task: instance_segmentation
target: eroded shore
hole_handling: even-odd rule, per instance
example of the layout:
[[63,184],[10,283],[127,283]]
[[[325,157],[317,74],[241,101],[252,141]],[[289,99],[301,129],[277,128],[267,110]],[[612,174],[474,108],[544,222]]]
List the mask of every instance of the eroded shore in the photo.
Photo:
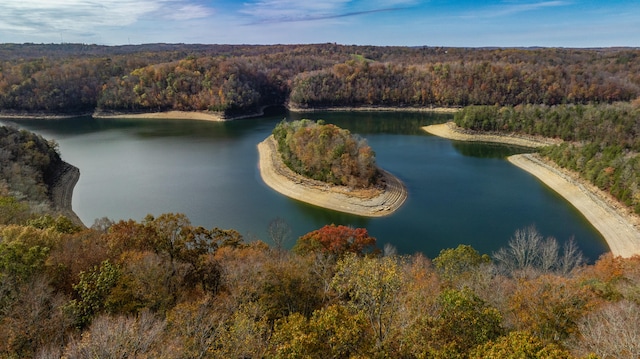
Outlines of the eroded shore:
[[50,191],[50,197],[55,210],[68,218],[77,225],[84,226],[83,222],[72,209],[72,200],[74,188],[78,181],[80,176],[80,172],[78,168],[68,163],[63,161],[59,166],[56,171],[55,179],[49,189]]
[[96,112],[91,116],[95,118],[116,119],[165,119],[188,120],[200,120],[217,122],[226,120],[222,114],[217,112],[207,112],[185,111],[166,111],[162,112],[132,113],[108,113]]
[[381,217],[391,214],[401,207],[407,197],[407,190],[403,183],[389,172],[382,171],[386,185],[384,190],[375,190],[353,191],[346,187],[340,186],[332,186],[320,181],[313,180],[297,174],[288,168],[282,161],[277,151],[274,136],[270,136],[258,145],[260,174],[264,182],[270,187],[280,193],[294,199],[324,208],[367,217]]
[[[528,172],[537,178],[550,188],[559,194],[579,210],[605,239],[613,255],[627,258],[636,255],[640,255],[640,216],[636,215],[610,195],[587,182],[577,174],[559,167],[550,161],[545,160],[536,154],[511,155],[508,159],[511,163]],[[557,141],[543,138],[523,137],[514,135],[480,134],[473,134],[459,131],[453,123],[425,126],[424,130],[434,135],[454,140],[466,141],[504,143],[518,146],[534,148],[556,143]]]

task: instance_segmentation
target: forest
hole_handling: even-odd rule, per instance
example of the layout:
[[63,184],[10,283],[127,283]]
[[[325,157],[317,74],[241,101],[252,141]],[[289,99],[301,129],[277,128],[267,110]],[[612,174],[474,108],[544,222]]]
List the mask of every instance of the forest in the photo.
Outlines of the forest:
[[364,139],[334,125],[326,124],[321,121],[302,120],[290,122],[283,121],[278,124],[272,132],[278,145],[278,151],[284,162],[291,170],[304,176],[332,184],[346,186],[353,188],[368,188],[377,184],[380,176],[375,160],[375,153]]
[[631,48],[577,49],[537,48],[465,48],[348,46],[333,44],[299,45],[210,45],[158,44],[114,47],[76,44],[0,44],[0,111],[5,114],[43,114],[76,115],[97,112],[142,112],[174,110],[223,112],[226,117],[259,113],[264,106],[287,106],[294,108],[381,106],[406,107],[460,107],[470,105],[587,104],[630,101],[640,97],[640,50]]
[[158,358],[389,358],[638,358],[637,323],[640,318],[640,276],[638,258],[625,259],[607,254],[587,266],[575,245],[560,246],[554,238],[544,238],[534,227],[516,231],[508,246],[488,256],[464,245],[444,250],[435,258],[394,254],[392,248],[378,249],[366,229],[329,225],[300,237],[292,250],[282,249],[289,239],[286,223],[276,218],[269,226],[271,246],[262,241],[246,242],[236,230],[194,227],[183,214],[163,214],[156,218],[149,216],[140,222],[99,220],[89,229],[62,227],[33,220],[18,224],[0,226],[0,358],[72,358],[119,357]]

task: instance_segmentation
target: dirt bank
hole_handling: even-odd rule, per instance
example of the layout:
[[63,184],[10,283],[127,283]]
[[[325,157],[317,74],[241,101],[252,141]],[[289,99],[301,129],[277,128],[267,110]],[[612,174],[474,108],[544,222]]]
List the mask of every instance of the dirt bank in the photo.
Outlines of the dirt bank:
[[443,124],[431,125],[421,128],[431,134],[441,137],[454,140],[476,142],[491,142],[507,144],[523,147],[536,148],[559,143],[561,140],[550,139],[542,137],[529,136],[525,136],[514,134],[489,134],[479,133],[471,131],[467,131],[457,126],[452,122],[448,122]]
[[292,105],[287,106],[289,111],[294,112],[306,113],[309,112],[423,112],[446,113],[454,113],[460,110],[459,108],[437,107],[387,107],[373,106],[351,107],[329,107],[307,108],[303,108]]
[[560,168],[549,161],[545,161],[538,154],[523,154],[508,157],[510,162],[533,175],[563,197],[582,213],[585,217],[604,237],[612,253],[617,256],[628,257],[635,255],[640,255],[640,219],[620,204],[610,195],[594,186],[587,183],[576,174]]
[[222,113],[214,112],[203,112],[181,111],[167,111],[165,112],[132,113],[131,114],[121,113],[107,113],[97,112],[92,115],[95,118],[111,118],[115,119],[119,118],[128,119],[171,119],[182,120],[180,119],[193,120],[218,121],[226,121]]
[[[550,161],[545,160],[536,154],[523,154],[509,157],[510,162],[533,175],[564,198],[583,214],[588,221],[599,231],[606,241],[612,253],[617,256],[628,257],[640,254],[640,216],[636,215],[610,195],[587,182],[577,174],[561,168]],[[525,147],[535,148],[557,143],[560,141],[536,137],[529,137],[513,135],[483,134],[464,132],[452,123],[422,127],[425,131],[438,136],[450,139],[464,141],[487,142],[503,143]]]
[[73,210],[72,207],[72,202],[73,190],[80,176],[80,172],[78,168],[70,164],[63,161],[56,170],[52,184],[49,188],[50,192],[50,197],[55,210],[59,212],[71,220],[76,224],[84,226],[81,220]]
[[353,191],[346,187],[329,185],[323,182],[310,179],[295,173],[283,163],[277,151],[274,136],[270,136],[258,145],[260,174],[265,183],[278,192],[294,199],[321,207],[362,216],[373,217],[379,217],[389,215],[401,207],[407,197],[407,192],[403,183],[398,179],[386,171],[382,171],[386,185],[384,190],[371,190]]

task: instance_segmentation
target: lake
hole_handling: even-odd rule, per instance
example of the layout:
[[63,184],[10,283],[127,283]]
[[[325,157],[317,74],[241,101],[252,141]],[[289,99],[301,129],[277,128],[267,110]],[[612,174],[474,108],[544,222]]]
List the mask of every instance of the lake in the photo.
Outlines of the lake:
[[[330,223],[364,227],[377,238],[379,248],[389,242],[400,254],[420,252],[433,259],[443,249],[468,243],[482,253],[490,254],[506,244],[516,230],[533,224],[545,236],[553,236],[561,242],[573,237],[591,262],[609,249],[603,239],[575,208],[532,176],[509,163],[504,157],[523,150],[507,146],[456,142],[423,133],[420,126],[447,121],[452,116],[443,114],[390,112],[370,113],[317,112],[305,114],[292,113],[269,115],[256,119],[216,122],[173,120],[138,120],[78,118],[59,120],[22,120],[12,122],[58,142],[63,159],[79,168],[82,175],[74,190],[73,207],[85,224],[90,225],[98,218],[142,220],[147,214],[178,212],[186,214],[194,225],[238,230],[248,241],[260,239],[268,243],[267,226],[276,218],[283,218],[292,228],[291,246],[299,236]],[[256,145],[267,137],[276,124],[286,117],[290,119],[322,119],[364,137],[375,151],[378,165],[401,179],[408,188],[409,196],[403,207],[386,218],[366,218],[318,208],[283,196],[266,186],[260,178]]]

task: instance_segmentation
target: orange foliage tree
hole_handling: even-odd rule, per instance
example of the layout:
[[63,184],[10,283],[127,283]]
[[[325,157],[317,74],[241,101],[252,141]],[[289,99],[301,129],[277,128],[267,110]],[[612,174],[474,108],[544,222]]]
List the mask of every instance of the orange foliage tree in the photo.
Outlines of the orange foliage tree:
[[361,254],[373,252],[375,251],[376,238],[370,236],[365,228],[354,228],[342,225],[331,224],[314,231],[308,233],[299,238],[295,246],[294,250],[299,253],[305,253],[319,251],[337,256],[341,256],[346,253],[352,253]]

